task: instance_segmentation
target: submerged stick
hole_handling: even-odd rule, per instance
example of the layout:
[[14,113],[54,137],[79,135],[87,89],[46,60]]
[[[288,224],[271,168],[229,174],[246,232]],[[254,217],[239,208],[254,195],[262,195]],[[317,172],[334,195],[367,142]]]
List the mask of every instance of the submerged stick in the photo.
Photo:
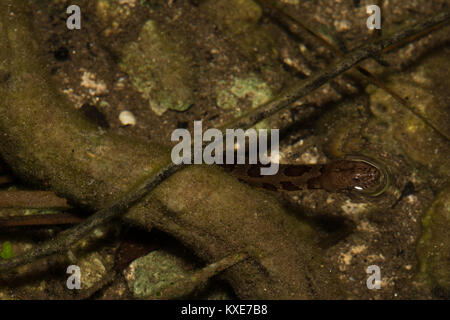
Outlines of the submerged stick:
[[46,226],[55,225],[76,224],[82,222],[84,219],[76,215],[68,213],[56,213],[52,214],[40,214],[24,216],[14,216],[6,218],[0,218],[0,228],[22,227],[27,226]]

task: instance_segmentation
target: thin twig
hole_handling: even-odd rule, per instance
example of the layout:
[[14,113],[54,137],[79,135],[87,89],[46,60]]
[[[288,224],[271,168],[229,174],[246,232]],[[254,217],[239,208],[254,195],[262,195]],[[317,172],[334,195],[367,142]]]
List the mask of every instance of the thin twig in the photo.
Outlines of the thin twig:
[[[249,128],[266,118],[287,107],[298,100],[363,60],[379,54],[390,46],[417,34],[428,28],[450,20],[450,12],[443,12],[423,22],[366,45],[347,54],[344,58],[303,82],[296,84],[274,99],[255,110],[244,115],[226,127],[229,128]],[[0,271],[5,271],[41,258],[66,251],[75,243],[96,227],[105,223],[119,216],[127,210],[161,182],[170,176],[184,168],[185,165],[176,165],[169,163],[155,175],[144,181],[140,187],[128,193],[111,207],[100,210],[81,223],[59,234],[54,240],[45,242],[37,248],[12,259],[0,262]]]
[[52,214],[41,214],[22,216],[13,216],[5,218],[0,218],[0,228],[20,227],[29,226],[42,226],[57,225],[76,224],[81,222],[84,220],[82,217],[69,213],[56,213]]

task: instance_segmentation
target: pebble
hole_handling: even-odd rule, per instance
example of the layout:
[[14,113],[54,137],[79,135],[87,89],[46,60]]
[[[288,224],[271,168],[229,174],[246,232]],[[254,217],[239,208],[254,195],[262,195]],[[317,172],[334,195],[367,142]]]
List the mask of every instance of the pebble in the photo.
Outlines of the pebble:
[[123,126],[124,125],[129,125],[134,126],[136,123],[136,119],[134,115],[130,111],[124,110],[126,111],[122,111],[119,116],[119,119]]

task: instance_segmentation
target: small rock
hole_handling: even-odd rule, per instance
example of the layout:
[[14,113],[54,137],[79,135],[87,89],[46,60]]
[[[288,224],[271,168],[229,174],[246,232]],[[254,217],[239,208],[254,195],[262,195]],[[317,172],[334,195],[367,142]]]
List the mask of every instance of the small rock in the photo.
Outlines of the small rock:
[[159,291],[181,280],[190,275],[190,266],[182,259],[172,254],[162,251],[154,251],[143,257],[136,259],[124,272],[124,276],[130,289],[136,298],[144,299],[153,296],[157,296]]
[[119,118],[120,122],[125,126],[129,125],[134,126],[136,123],[136,119],[132,112],[125,110],[120,113]]
[[258,78],[254,74],[249,77],[244,79],[240,78],[236,78],[231,81],[219,81],[216,91],[217,97],[216,102],[219,107],[223,109],[233,109],[236,115],[240,115],[242,111],[240,107],[245,104],[239,102],[241,99],[250,104],[253,109],[268,101],[272,98],[273,94],[268,84]]
[[102,260],[102,256],[98,253],[94,252],[80,259],[78,263],[81,271],[81,283],[83,290],[91,287],[102,279],[105,275],[107,271],[105,266]]
[[190,46],[189,42],[185,36],[174,31],[168,31],[161,27],[157,22],[150,20],[143,25],[137,40],[126,45],[123,50],[120,68],[129,75],[132,84],[138,92],[140,92],[143,98],[149,101],[149,106],[157,115],[161,115],[168,110],[185,111],[194,103],[194,90],[196,83],[197,76],[193,64],[193,57],[190,51]]

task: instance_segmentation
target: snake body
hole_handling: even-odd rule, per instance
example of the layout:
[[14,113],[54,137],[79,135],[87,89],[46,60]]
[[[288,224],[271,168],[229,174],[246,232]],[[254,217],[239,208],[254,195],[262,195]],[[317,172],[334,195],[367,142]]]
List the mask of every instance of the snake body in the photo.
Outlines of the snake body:
[[324,189],[330,192],[349,191],[353,190],[362,191],[374,190],[380,187],[383,182],[383,172],[376,166],[366,161],[344,160],[337,160],[326,164],[308,165],[280,164],[278,173],[274,175],[260,175],[261,164],[255,164],[223,165],[230,173],[241,181],[249,184],[253,186],[275,191],[295,191],[309,189]]

